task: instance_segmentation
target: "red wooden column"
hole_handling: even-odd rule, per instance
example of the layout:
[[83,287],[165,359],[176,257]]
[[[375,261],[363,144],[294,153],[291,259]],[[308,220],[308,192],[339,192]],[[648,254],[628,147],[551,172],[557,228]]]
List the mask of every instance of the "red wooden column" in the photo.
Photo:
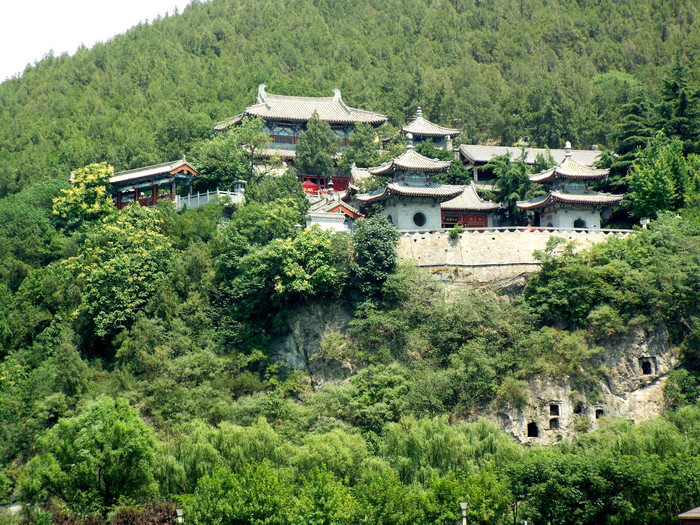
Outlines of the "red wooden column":
[[137,203],[139,199],[139,192],[138,188],[134,188],[134,202]]
[[171,185],[170,196],[170,200],[173,201],[175,200],[174,197],[175,183],[174,179],[171,179],[170,183]]
[[156,184],[153,185],[152,196],[152,206],[158,205],[157,204],[157,199],[158,185]]
[[121,191],[118,191],[117,194],[117,209],[120,210],[122,209],[122,195]]

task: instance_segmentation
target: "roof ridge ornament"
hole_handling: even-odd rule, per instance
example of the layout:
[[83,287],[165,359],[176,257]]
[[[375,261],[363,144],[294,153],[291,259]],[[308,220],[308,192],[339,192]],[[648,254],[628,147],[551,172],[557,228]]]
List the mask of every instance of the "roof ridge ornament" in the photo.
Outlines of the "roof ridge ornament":
[[333,99],[334,101],[339,103],[340,105],[349,116],[351,114],[351,110],[346,106],[342,99],[341,92],[338,88],[334,88],[333,91],[333,95],[334,93]]
[[418,106],[416,112],[416,118],[421,118],[422,116],[422,110],[420,106]]
[[267,86],[263,83],[258,85],[257,99],[261,102],[259,103],[264,103],[268,110],[271,109],[271,105],[266,101],[266,94],[265,89]]
[[572,156],[571,143],[568,141],[566,141],[565,146],[565,156],[566,158],[570,158]]

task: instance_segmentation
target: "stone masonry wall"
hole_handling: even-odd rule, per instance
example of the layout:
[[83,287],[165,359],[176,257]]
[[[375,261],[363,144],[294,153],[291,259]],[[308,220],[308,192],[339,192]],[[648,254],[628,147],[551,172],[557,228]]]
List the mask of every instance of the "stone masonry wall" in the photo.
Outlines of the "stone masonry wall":
[[535,250],[544,250],[549,238],[555,236],[563,238],[566,242],[575,241],[578,249],[583,249],[605,240],[611,235],[627,234],[623,232],[558,230],[515,228],[469,230],[460,234],[458,239],[451,239],[448,232],[419,232],[403,234],[399,241],[398,252],[401,258],[414,260],[419,267],[434,268],[438,274],[441,268],[450,268],[458,276],[458,280],[483,283],[495,280],[503,280],[519,275],[538,271],[539,265],[533,254]]

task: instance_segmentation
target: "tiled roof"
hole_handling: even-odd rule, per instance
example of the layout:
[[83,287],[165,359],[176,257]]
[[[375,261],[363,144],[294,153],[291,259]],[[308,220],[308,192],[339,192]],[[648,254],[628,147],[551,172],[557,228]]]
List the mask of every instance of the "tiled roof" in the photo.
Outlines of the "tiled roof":
[[592,179],[600,179],[608,176],[610,170],[604,169],[597,169],[580,163],[574,160],[571,156],[567,156],[561,163],[553,168],[544,171],[529,177],[531,182],[536,183],[547,182],[559,178],[587,180]]
[[695,508],[680,514],[678,516],[679,519],[700,519],[700,507],[696,507],[698,508]]
[[477,193],[475,185],[473,183],[464,187],[464,191],[456,197],[448,201],[441,203],[441,210],[460,211],[492,211],[501,208],[500,204],[482,199]]
[[426,157],[416,152],[410,145],[407,150],[398,157],[378,167],[369,168],[370,173],[374,175],[379,175],[389,173],[397,169],[416,171],[444,171],[450,168],[451,161],[443,161]]
[[[469,145],[463,144],[458,148],[462,156],[473,163],[478,164],[483,164],[487,163],[494,157],[506,154],[510,154],[512,160],[520,157],[523,149],[519,147],[489,146],[483,145]],[[594,164],[601,154],[601,150],[571,150],[571,155],[574,160],[584,165],[590,165]],[[526,155],[524,160],[525,164],[534,165],[538,154],[546,155],[546,149],[542,148],[525,148]],[[559,163],[563,161],[566,155],[566,149],[550,149],[549,151],[555,161]]]
[[339,199],[339,196],[324,196],[311,204],[308,211],[310,213],[338,213],[338,211],[332,211],[340,207],[351,215],[362,216],[361,212],[347,203]]
[[236,115],[214,125],[214,131],[223,131],[241,122],[242,118],[246,115],[243,113]]
[[[265,85],[261,84],[258,89],[258,94],[255,104],[246,108],[242,115],[257,116],[267,119],[273,119],[303,121],[308,121],[316,110],[320,120],[332,123],[365,123],[378,125],[387,121],[386,115],[364,110],[349,107],[344,104],[339,90],[335,88],[333,97],[305,97],[270,94],[265,92]],[[221,131],[237,123],[243,116],[236,116],[215,125],[215,130]]]
[[270,158],[277,155],[282,159],[296,158],[296,152],[294,149],[282,148],[269,147],[260,151],[259,154],[262,157],[266,158]]
[[359,168],[353,163],[351,167],[350,185],[354,186],[358,183],[370,177],[371,174],[368,168]]
[[569,193],[553,191],[543,196],[527,201],[517,201],[518,207],[525,210],[545,207],[557,203],[561,203],[574,205],[605,206],[611,206],[618,203],[623,199],[623,195],[618,195],[594,192],[576,193]]
[[113,175],[109,180],[110,184],[121,184],[148,178],[160,175],[172,174],[182,170],[184,168],[190,171],[195,175],[199,176],[195,169],[183,158],[179,160],[175,161],[118,172]]
[[463,190],[465,186],[435,184],[419,185],[410,185],[395,183],[389,183],[382,191],[374,193],[357,195],[356,197],[360,202],[367,203],[373,202],[385,199],[392,195],[396,195],[410,197],[421,197],[434,198],[440,200],[448,199],[459,195]]
[[423,136],[446,137],[456,137],[461,133],[461,129],[447,128],[433,123],[423,117],[419,107],[418,111],[415,119],[401,129],[403,133],[411,133],[414,135]]

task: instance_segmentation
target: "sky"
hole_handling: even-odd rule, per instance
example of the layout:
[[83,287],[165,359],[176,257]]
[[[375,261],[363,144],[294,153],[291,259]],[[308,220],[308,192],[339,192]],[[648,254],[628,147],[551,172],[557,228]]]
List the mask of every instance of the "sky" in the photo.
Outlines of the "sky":
[[166,12],[172,14],[176,6],[181,13],[191,0],[0,0],[0,82],[23,72],[27,64],[33,64],[52,50],[56,57],[67,51],[72,56],[81,44],[90,47],[96,43],[105,41],[118,34],[123,33],[140,22],[151,21],[158,15],[165,16]]

